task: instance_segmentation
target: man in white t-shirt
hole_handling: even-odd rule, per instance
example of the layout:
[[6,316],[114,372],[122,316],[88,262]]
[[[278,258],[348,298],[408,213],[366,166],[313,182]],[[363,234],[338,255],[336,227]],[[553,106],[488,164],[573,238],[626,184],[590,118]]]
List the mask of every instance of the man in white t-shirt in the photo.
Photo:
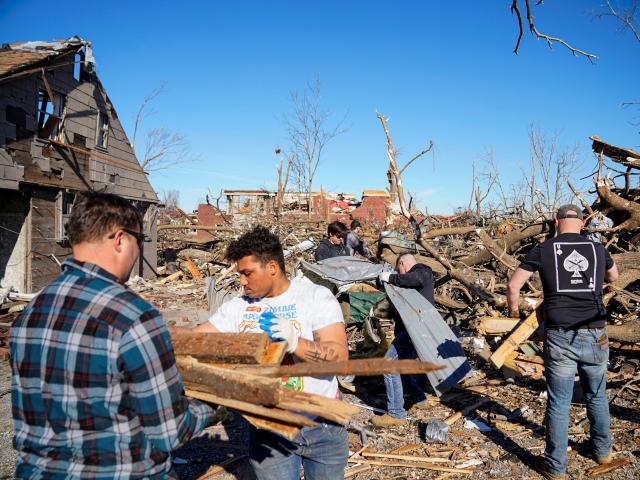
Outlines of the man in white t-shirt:
[[[208,321],[193,330],[201,332],[233,332],[237,333],[266,331],[273,340],[287,340],[288,362],[314,362],[348,360],[348,348],[343,317],[338,303],[330,291],[303,278],[287,279],[282,248],[277,236],[264,227],[259,226],[229,244],[226,254],[227,259],[235,262],[245,294],[224,303]],[[295,480],[300,478],[300,469],[303,465],[306,479],[342,479],[348,456],[348,441],[345,427],[318,419],[317,427],[304,427],[292,443],[277,434],[251,428],[250,458],[258,480]],[[290,377],[282,379],[284,385],[292,389],[334,398],[339,397],[336,376],[326,377]]]

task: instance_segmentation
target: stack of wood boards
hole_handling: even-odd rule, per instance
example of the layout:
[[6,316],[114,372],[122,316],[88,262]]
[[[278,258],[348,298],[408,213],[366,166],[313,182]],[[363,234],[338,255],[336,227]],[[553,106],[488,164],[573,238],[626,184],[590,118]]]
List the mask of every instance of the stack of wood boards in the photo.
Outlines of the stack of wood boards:
[[339,400],[292,390],[281,385],[281,378],[291,376],[322,376],[343,374],[366,375],[378,375],[388,373],[423,373],[439,370],[440,366],[415,360],[393,361],[381,358],[335,362],[303,363],[286,366],[279,365],[284,357],[286,342],[271,342],[266,334],[194,333],[172,333],[172,340],[178,366],[184,381],[187,395],[204,401],[236,409],[254,426],[278,433],[289,439],[295,438],[300,427],[317,425],[313,418],[319,417],[344,425],[359,409]]

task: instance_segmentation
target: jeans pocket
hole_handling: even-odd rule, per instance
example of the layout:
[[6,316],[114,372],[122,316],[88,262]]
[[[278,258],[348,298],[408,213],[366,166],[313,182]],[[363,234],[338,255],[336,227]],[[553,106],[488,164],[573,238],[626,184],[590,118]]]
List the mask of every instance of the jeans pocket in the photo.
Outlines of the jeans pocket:
[[594,352],[595,363],[599,363],[606,362],[608,358],[609,350],[609,339],[606,330],[602,329],[598,329],[594,334],[594,338],[592,344],[593,354]]

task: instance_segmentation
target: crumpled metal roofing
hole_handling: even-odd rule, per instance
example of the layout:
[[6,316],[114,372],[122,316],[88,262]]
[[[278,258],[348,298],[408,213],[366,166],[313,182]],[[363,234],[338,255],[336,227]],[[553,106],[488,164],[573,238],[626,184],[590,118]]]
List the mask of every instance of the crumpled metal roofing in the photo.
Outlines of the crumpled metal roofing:
[[[310,277],[314,280],[322,280],[327,281],[340,288],[350,284],[374,280],[384,269],[383,265],[373,263],[369,261],[349,256],[340,256],[323,260],[316,263],[310,263],[305,261],[301,261],[298,266],[301,269],[305,276]],[[314,282],[317,283],[325,283],[323,282]]]
[[455,386],[471,372],[471,367],[463,350],[458,338],[448,326],[434,306],[416,290],[407,288],[401,288],[386,283],[385,288],[387,295],[397,310],[410,336],[417,353],[422,361],[445,365],[445,369],[427,373],[427,377],[435,392],[439,396]]
[[24,68],[46,60],[85,47],[85,64],[93,64],[94,60],[90,42],[84,40],[77,36],[74,36],[66,40],[61,40],[50,42],[37,41],[25,42],[19,42],[11,44],[4,44],[0,50],[0,77],[8,76],[19,71]]

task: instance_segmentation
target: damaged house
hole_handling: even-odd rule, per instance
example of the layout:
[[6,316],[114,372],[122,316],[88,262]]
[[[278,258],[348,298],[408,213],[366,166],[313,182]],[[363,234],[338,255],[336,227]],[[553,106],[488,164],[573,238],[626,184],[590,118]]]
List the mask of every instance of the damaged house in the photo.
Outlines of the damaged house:
[[139,163],[112,104],[95,72],[91,44],[77,37],[64,41],[3,44],[0,50],[0,286],[26,293],[35,292],[52,280],[60,272],[60,265],[71,252],[65,228],[76,194],[81,191],[92,190],[117,194],[134,201],[144,216],[144,233],[151,239],[144,243],[139,265],[134,274],[151,274],[156,268],[156,217],[158,198]]

